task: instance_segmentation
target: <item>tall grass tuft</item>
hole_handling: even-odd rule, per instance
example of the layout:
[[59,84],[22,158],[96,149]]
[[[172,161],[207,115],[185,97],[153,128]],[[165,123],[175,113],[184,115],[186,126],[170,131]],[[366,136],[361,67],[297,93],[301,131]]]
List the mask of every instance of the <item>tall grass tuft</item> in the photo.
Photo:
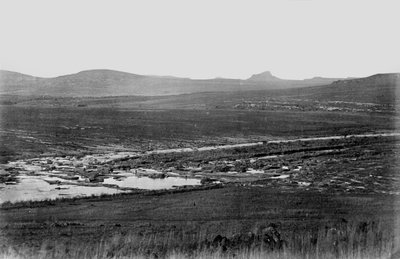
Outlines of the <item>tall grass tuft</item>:
[[[281,249],[270,250],[262,246],[254,245],[249,248],[237,247],[231,247],[225,251],[218,247],[207,246],[207,240],[212,240],[217,233],[211,233],[205,230],[200,230],[196,233],[181,231],[172,231],[165,233],[150,233],[146,234],[128,233],[116,233],[109,237],[103,236],[100,241],[89,244],[76,242],[65,243],[55,239],[44,240],[39,248],[9,245],[3,246],[0,252],[0,258],[38,258],[42,259],[55,258],[161,258],[268,258],[276,259],[291,258],[329,258],[363,259],[390,258],[395,249],[399,247],[395,240],[393,229],[379,222],[371,221],[356,221],[329,225],[324,225],[314,230],[295,231],[291,230],[281,233],[286,245]],[[233,228],[225,231],[228,238],[230,233],[234,233],[239,230]]]

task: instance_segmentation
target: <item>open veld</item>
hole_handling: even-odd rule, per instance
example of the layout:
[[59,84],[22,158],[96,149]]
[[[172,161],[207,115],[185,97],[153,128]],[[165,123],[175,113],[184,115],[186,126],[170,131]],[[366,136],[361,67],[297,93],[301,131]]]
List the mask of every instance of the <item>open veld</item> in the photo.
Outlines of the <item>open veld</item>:
[[[167,257],[250,258],[396,258],[399,246],[399,209],[400,181],[398,101],[397,94],[399,74],[373,76],[369,78],[337,81],[329,85],[305,87],[298,82],[295,88],[262,90],[259,81],[252,90],[208,92],[178,92],[172,95],[154,96],[33,96],[8,92],[0,96],[1,106],[0,150],[1,160],[0,191],[3,199],[0,211],[0,257],[32,258],[120,258],[129,257],[162,258]],[[40,179],[52,191],[62,194],[74,187],[113,189],[112,195],[79,197],[71,196],[50,200],[11,199],[5,193],[22,184],[28,178]],[[147,177],[159,182],[171,179],[194,179],[196,184],[146,190],[125,185],[129,179],[143,179]]]

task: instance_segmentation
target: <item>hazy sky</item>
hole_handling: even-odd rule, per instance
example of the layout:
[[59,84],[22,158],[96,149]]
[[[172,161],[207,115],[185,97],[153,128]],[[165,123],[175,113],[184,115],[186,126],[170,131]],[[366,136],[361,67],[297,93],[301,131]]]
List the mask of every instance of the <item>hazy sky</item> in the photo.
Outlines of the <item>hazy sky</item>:
[[400,0],[378,0],[374,1],[362,0],[301,0],[259,1],[207,0],[195,1],[185,0],[135,1],[67,0],[63,1],[49,0],[0,0],[0,68],[34,75],[49,77],[72,73],[87,69],[106,68],[141,74],[170,75],[197,78],[227,77],[236,78],[246,78],[253,74],[268,70],[278,77],[287,78],[307,78],[315,76],[341,77],[350,76],[364,76],[384,72],[400,72]]

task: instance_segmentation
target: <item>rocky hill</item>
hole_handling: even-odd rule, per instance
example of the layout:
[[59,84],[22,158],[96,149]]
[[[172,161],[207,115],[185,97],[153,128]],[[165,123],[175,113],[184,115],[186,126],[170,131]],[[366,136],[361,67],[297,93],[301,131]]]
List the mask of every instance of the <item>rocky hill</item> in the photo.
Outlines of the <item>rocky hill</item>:
[[269,72],[254,75],[247,80],[217,78],[213,79],[197,80],[186,78],[154,76],[146,76],[110,70],[93,70],[83,71],[75,74],[67,75],[51,78],[40,78],[4,70],[0,72],[0,94],[18,95],[55,96],[114,96],[137,95],[154,96],[209,92],[223,92],[278,89],[284,89],[320,85],[333,82],[333,79],[288,80],[280,79],[274,76]]

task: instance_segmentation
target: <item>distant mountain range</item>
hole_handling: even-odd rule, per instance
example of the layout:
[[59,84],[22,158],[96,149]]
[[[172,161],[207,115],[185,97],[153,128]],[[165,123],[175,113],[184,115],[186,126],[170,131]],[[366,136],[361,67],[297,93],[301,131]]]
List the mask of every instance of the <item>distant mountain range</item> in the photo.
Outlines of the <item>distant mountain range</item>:
[[364,79],[323,78],[319,77],[303,80],[287,80],[278,78],[274,76],[269,72],[265,72],[253,75],[247,80],[221,78],[197,80],[193,79],[164,76],[146,76],[111,70],[89,70],[80,72],[75,74],[67,75],[51,78],[41,78],[10,71],[0,70],[0,94],[21,95],[68,96],[97,96],[115,96],[138,95],[152,96],[171,95],[206,92],[222,92],[255,90],[284,89],[326,85],[334,84],[338,85],[347,84],[347,82],[363,82]]

